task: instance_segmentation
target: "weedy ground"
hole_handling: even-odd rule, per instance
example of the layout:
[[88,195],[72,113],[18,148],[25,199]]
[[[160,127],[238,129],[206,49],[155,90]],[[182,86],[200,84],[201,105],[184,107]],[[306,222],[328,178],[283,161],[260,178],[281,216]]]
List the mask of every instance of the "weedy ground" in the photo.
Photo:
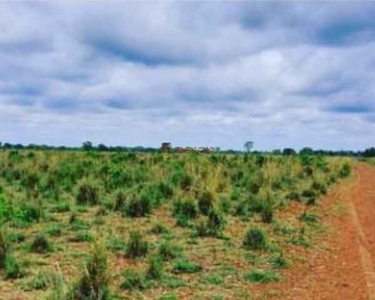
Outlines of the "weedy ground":
[[38,299],[92,299],[250,299],[267,294],[267,284],[284,280],[295,261],[301,261],[305,249],[313,249],[326,229],[321,224],[316,205],[333,184],[350,175],[351,162],[345,159],[316,156],[291,156],[172,153],[153,154],[39,151],[1,151],[0,159],[0,299]]

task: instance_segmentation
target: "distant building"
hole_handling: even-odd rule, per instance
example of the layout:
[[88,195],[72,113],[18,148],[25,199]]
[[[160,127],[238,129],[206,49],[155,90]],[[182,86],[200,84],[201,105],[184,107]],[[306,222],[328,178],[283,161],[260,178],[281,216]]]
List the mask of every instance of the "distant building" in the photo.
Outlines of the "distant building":
[[172,144],[169,142],[163,142],[161,146],[161,151],[171,151],[172,149]]

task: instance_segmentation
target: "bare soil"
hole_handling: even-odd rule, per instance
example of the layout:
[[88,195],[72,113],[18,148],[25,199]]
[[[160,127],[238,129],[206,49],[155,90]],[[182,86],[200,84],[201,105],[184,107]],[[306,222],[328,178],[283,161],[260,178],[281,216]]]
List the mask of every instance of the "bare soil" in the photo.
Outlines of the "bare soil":
[[358,163],[355,168],[355,179],[340,184],[331,191],[328,196],[321,200],[320,208],[323,213],[323,220],[332,230],[320,247],[308,256],[308,264],[302,263],[287,274],[286,280],[278,286],[274,287],[278,291],[277,298],[298,300],[319,299],[371,300],[375,299],[375,274],[374,270],[375,250],[375,169],[370,166]]

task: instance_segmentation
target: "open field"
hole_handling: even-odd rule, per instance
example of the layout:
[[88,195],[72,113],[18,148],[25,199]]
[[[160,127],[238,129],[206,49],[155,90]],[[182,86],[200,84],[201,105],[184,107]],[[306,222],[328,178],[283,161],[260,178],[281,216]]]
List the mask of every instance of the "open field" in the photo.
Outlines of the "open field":
[[280,286],[291,286],[290,280],[305,268],[313,254],[318,255],[328,245],[324,243],[333,234],[327,219],[327,208],[339,217],[346,211],[346,207],[324,197],[334,185],[346,186],[354,161],[342,158],[327,158],[320,156],[282,156],[203,154],[152,154],[40,151],[1,151],[0,156],[0,299],[254,299],[281,297],[283,290]]

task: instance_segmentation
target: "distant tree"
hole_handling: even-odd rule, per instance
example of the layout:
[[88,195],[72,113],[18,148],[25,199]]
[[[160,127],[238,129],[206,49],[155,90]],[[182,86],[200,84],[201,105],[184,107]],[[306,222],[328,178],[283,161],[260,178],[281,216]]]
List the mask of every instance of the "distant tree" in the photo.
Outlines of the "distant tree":
[[98,146],[98,150],[101,151],[108,151],[109,148],[105,145],[103,144],[99,144]]
[[305,147],[303,148],[299,151],[300,156],[301,155],[312,155],[314,154],[314,150],[313,149],[308,147]]
[[93,149],[93,147],[92,142],[88,141],[87,141],[83,143],[82,148],[83,150],[88,151]]
[[245,142],[244,147],[248,153],[249,152],[250,152],[253,147],[253,141],[248,141],[246,142]]
[[3,146],[4,149],[11,149],[12,147],[13,146],[9,143],[4,143]]
[[368,157],[375,157],[375,149],[373,146],[372,148],[366,149],[363,154],[363,156]]
[[296,155],[296,151],[294,149],[290,148],[285,148],[283,151],[283,155]]

